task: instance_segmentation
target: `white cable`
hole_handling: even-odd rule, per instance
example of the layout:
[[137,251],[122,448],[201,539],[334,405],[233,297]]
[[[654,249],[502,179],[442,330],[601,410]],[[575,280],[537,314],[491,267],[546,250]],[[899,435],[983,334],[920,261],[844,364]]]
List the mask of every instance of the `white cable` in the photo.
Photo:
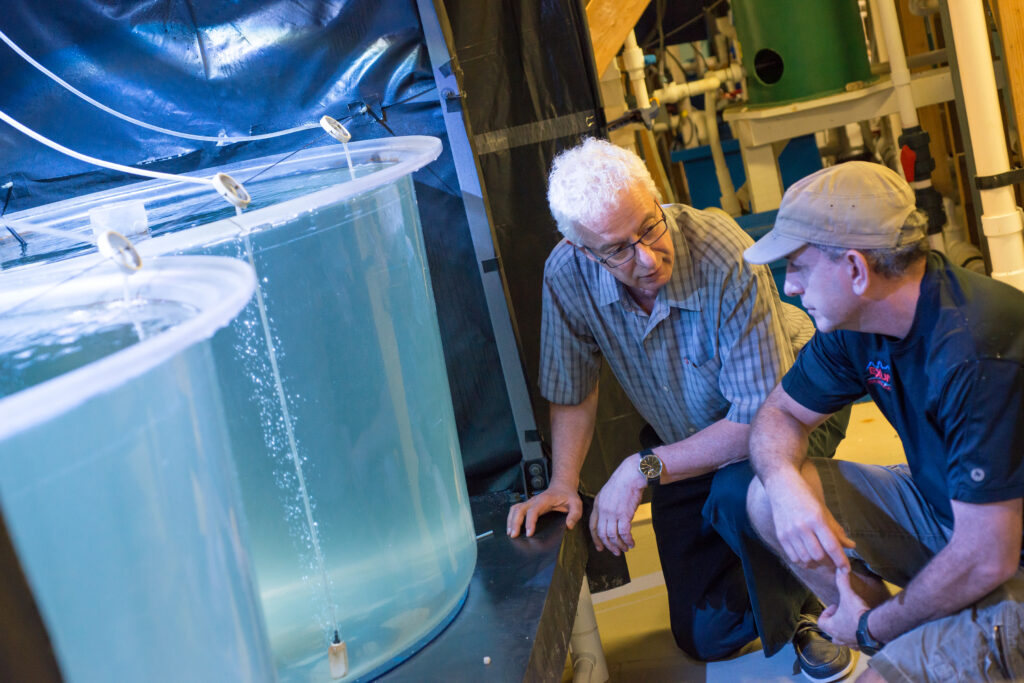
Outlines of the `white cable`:
[[213,179],[178,175],[136,168],[102,160],[82,154],[61,145],[30,129],[0,110],[0,119],[14,127],[24,134],[53,149],[66,155],[87,163],[130,174],[160,179],[166,179],[174,181],[205,185],[213,185]]
[[119,112],[101,103],[80,91],[43,66],[24,51],[0,30],[0,38],[14,51],[31,65],[72,93],[96,107],[114,116],[131,123],[154,131],[173,136],[200,141],[227,143],[267,139],[299,132],[319,127],[318,123],[309,123],[281,131],[249,136],[207,136],[191,134],[172,130],[153,125]]

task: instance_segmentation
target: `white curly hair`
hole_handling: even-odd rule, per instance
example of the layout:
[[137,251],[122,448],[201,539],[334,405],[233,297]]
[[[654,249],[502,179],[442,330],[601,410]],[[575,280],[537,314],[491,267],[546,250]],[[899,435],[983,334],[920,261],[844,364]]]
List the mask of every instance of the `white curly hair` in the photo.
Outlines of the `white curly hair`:
[[587,138],[580,144],[557,155],[553,161],[548,181],[547,197],[550,210],[561,233],[570,241],[580,242],[578,228],[582,226],[589,229],[601,224],[616,207],[621,196],[637,185],[649,191],[658,202],[662,197],[642,159],[631,151],[597,138]]

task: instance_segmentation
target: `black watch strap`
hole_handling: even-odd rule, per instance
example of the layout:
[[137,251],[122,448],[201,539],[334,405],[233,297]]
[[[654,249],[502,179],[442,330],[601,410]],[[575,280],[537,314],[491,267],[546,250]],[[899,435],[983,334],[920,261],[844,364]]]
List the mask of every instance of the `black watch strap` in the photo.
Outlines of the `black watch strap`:
[[870,656],[874,655],[884,647],[884,643],[874,638],[870,633],[868,626],[868,618],[872,610],[869,609],[860,616],[856,633],[858,647],[861,651]]

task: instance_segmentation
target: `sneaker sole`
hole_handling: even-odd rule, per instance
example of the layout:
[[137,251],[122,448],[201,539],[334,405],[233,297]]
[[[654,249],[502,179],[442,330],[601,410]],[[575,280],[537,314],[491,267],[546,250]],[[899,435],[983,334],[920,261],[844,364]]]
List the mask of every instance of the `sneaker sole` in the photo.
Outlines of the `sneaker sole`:
[[860,653],[856,650],[851,650],[851,654],[850,661],[846,667],[840,671],[826,678],[816,678],[801,669],[804,677],[808,680],[817,683],[829,683],[843,679],[851,673],[856,666]]

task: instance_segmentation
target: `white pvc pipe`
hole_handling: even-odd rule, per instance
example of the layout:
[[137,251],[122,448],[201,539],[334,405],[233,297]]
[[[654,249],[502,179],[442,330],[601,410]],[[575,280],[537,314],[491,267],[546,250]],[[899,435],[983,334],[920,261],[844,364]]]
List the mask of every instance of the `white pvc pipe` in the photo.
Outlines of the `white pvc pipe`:
[[888,52],[886,48],[884,35],[882,31],[880,12],[878,5],[880,1],[887,1],[885,0],[868,0],[869,13],[872,19],[872,32],[874,44],[876,51],[876,63],[881,63],[888,62]]
[[878,14],[877,19],[881,26],[891,71],[891,77],[897,99],[899,113],[903,130],[919,125],[916,108],[913,101],[910,84],[911,80],[910,74],[906,61],[906,56],[901,36],[895,4],[895,0],[878,0],[877,4]]
[[[981,0],[957,0],[948,4],[953,43],[960,71],[964,106],[977,175],[984,176],[1007,172],[1010,168],[989,42],[987,25]],[[1024,215],[1017,206],[1012,186],[979,191],[983,212],[981,219],[982,229],[988,244],[993,277],[1024,291]]]
[[708,132],[709,143],[721,195],[722,208],[731,216],[739,216],[742,212],[725,158],[720,139],[717,121],[716,108],[718,90],[717,87],[705,92],[705,115]]
[[963,226],[953,200],[947,197],[943,197],[944,210],[947,217],[947,222],[943,229],[945,252],[950,261],[956,265],[981,273],[986,274],[984,259],[979,249],[969,241],[967,230]]
[[644,73],[644,54],[638,45],[634,31],[630,31],[624,44],[623,55],[623,65],[628,75],[638,108],[647,108],[650,103]]
[[674,103],[694,95],[702,94],[718,89],[723,81],[738,81],[742,79],[743,73],[742,67],[737,63],[725,68],[706,72],[704,77],[700,80],[671,83],[653,92],[653,98],[660,103]]
[[574,683],[603,683],[610,678],[601,642],[597,623],[587,579],[584,576],[579,597],[576,616],[571,635],[570,644],[574,673]]

